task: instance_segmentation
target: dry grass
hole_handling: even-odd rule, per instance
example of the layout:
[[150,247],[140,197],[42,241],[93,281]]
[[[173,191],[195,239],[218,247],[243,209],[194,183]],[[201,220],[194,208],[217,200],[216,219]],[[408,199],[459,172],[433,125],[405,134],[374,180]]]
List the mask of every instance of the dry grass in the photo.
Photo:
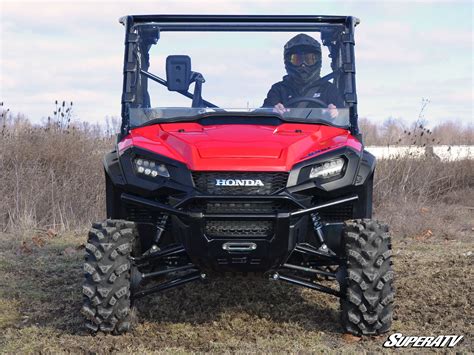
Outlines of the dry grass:
[[113,139],[103,135],[98,126],[80,125],[66,125],[48,124],[41,126],[33,126],[21,117],[3,128],[0,140],[0,189],[0,229],[28,230],[34,228],[51,228],[63,230],[81,227],[104,216],[103,171],[101,163],[104,153],[113,147]]
[[397,202],[401,201],[415,203],[424,203],[437,202],[446,195],[458,190],[468,190],[474,187],[474,160],[463,160],[448,162],[442,162],[436,159],[428,157],[418,158],[404,158],[377,160],[376,174],[374,184],[374,203],[380,206],[389,201],[393,201]]

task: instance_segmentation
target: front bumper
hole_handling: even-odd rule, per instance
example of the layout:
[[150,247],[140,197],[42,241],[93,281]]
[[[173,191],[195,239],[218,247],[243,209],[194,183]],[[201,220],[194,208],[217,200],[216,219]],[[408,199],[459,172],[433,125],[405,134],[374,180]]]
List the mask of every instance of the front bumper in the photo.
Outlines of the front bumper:
[[[172,217],[172,232],[178,242],[182,243],[193,263],[203,268],[209,268],[221,271],[235,271],[242,272],[265,271],[277,268],[288,259],[298,243],[308,242],[308,231],[311,226],[309,215],[325,208],[358,200],[357,194],[329,201],[310,207],[306,207],[290,195],[254,196],[224,196],[190,195],[172,206],[161,203],[154,200],[134,195],[123,193],[120,198],[127,204],[139,206],[153,212],[165,213]],[[238,201],[285,202],[290,207],[289,211],[270,213],[216,213],[198,212],[187,209],[193,202],[208,201]],[[256,237],[248,236],[217,237],[206,234],[206,225],[208,221],[263,221],[272,221],[273,225],[272,233],[266,237],[260,236]],[[325,232],[328,245],[337,248],[331,234],[337,233],[338,229],[333,225],[325,225]]]
[[[232,219],[273,219],[281,219],[308,215],[324,208],[357,200],[359,196],[355,195],[347,197],[333,200],[308,208],[306,208],[296,200],[288,196],[274,195],[276,196],[216,196],[196,195],[185,199],[181,201],[175,206],[171,206],[164,204],[145,198],[124,193],[121,197],[123,201],[141,206],[157,212],[162,212],[176,216],[195,219],[211,218]],[[206,201],[216,200],[220,201],[225,200],[250,200],[255,201],[255,199],[272,201],[277,200],[285,200],[290,201],[301,208],[292,212],[283,212],[267,214],[208,214],[201,212],[193,212],[180,210],[179,207],[194,200],[208,200]]]

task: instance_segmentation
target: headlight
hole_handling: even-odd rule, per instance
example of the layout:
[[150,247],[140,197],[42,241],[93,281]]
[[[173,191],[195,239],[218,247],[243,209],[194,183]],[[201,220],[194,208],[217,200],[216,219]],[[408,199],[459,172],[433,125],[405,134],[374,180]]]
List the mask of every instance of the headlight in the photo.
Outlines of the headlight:
[[309,178],[328,178],[340,175],[343,169],[344,165],[344,158],[336,158],[338,159],[333,159],[313,166],[310,173]]
[[142,174],[146,176],[155,177],[159,176],[169,178],[170,176],[169,172],[165,165],[154,161],[141,158],[134,159],[135,168],[137,173]]

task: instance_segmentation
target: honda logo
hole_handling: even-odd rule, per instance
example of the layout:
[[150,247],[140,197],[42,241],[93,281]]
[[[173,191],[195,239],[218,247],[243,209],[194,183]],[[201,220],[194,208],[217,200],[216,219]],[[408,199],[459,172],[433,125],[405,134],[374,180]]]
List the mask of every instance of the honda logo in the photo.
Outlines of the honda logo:
[[248,179],[216,179],[216,181],[215,185],[218,186],[264,186],[264,184],[261,180],[257,179],[256,180]]

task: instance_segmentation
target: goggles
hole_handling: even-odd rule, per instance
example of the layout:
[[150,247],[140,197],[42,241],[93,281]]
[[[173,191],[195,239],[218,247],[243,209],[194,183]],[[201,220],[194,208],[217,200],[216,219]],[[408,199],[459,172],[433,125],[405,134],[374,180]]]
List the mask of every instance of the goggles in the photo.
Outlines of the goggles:
[[295,66],[299,66],[303,64],[303,63],[308,66],[311,66],[317,63],[319,56],[315,53],[294,53],[290,55],[289,60],[291,64]]

